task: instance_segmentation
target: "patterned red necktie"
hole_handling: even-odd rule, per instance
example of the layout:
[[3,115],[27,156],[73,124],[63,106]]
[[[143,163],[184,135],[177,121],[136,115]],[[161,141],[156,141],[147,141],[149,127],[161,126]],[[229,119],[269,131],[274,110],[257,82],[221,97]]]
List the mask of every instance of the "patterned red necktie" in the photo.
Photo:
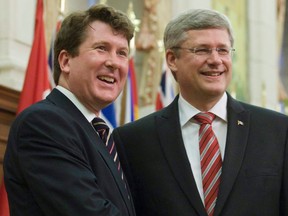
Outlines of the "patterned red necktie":
[[215,115],[211,113],[207,112],[202,112],[193,117],[200,124],[199,135],[199,143],[200,151],[201,167],[203,187],[205,207],[207,212],[209,216],[212,216],[214,212],[214,208],[216,204],[217,197],[220,183],[220,179],[222,168],[222,161],[218,141],[212,129],[211,123],[215,119]]
[[[92,120],[92,124],[95,129],[98,133],[100,137],[103,141],[109,153],[112,157],[117,167],[117,168],[121,175],[122,180],[124,181],[124,176],[120,163],[117,152],[116,147],[110,132],[109,133],[109,128],[108,126],[103,119],[97,117]],[[126,184],[125,185],[126,187]]]

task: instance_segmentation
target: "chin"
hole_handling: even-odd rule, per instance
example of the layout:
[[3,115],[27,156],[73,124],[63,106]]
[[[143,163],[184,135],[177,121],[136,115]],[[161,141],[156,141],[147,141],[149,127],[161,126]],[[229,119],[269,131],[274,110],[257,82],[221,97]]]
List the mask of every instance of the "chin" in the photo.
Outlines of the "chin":
[[209,92],[211,96],[221,96],[225,93],[225,89],[211,89]]
[[107,98],[102,98],[102,101],[106,103],[108,105],[109,105],[115,101],[116,99],[116,97],[105,97]]

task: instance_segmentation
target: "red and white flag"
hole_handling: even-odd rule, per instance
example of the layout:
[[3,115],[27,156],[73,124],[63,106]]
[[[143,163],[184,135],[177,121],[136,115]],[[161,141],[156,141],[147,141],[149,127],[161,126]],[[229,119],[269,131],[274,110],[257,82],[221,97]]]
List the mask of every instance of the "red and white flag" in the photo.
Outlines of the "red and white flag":
[[35,22],[35,26],[34,39],[26,72],[23,88],[21,93],[17,111],[18,113],[32,104],[45,98],[51,90],[51,86],[49,81],[48,70],[48,63],[46,49],[45,35],[45,31],[43,17],[43,0],[37,0],[36,15]]
[[[37,0],[36,14],[35,19],[35,27],[34,38],[30,55],[25,77],[23,88],[20,97],[18,105],[17,114],[26,108],[34,103],[39,101],[45,98],[47,94],[51,91],[51,86],[49,81],[48,70],[48,63],[46,50],[45,33],[43,17],[43,0]],[[7,195],[3,181],[0,190],[0,216],[10,216],[9,212]]]
[[175,90],[173,80],[173,76],[170,70],[167,66],[166,61],[164,61],[162,69],[160,84],[158,88],[156,99],[156,103],[155,108],[157,110],[159,110],[165,107],[172,102],[175,96]]

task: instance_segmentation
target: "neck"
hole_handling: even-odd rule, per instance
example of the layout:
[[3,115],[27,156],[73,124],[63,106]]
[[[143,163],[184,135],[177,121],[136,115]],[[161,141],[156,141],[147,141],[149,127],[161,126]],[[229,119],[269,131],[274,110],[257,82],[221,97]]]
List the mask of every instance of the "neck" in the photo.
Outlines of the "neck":
[[221,98],[224,95],[219,96],[219,95],[212,97],[214,96],[206,96],[200,95],[202,96],[197,96],[191,97],[189,94],[189,97],[184,97],[186,96],[182,94],[182,97],[190,104],[197,109],[203,112],[206,112],[212,109],[218,102]]

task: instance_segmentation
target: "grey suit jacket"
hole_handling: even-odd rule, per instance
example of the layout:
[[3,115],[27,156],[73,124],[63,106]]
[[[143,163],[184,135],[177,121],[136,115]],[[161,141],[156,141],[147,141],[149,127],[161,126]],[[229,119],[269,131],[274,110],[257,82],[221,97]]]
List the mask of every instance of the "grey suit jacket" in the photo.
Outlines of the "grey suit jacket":
[[[288,117],[282,114],[236,101],[228,95],[228,126],[225,155],[223,166],[219,193],[214,216],[288,216]],[[174,101],[167,107],[144,118],[114,130],[113,134],[124,170],[128,179],[135,202],[137,216],[192,216],[207,216],[198,192],[185,149],[180,128],[178,109],[178,96]]]
[[128,199],[129,194],[129,188],[126,189],[114,162],[102,141],[87,120],[71,101],[55,88],[46,99],[34,105],[20,113],[11,127],[4,163],[4,171],[5,183],[9,201],[11,216],[65,215],[70,216],[113,216],[134,216],[135,212],[132,201]]

